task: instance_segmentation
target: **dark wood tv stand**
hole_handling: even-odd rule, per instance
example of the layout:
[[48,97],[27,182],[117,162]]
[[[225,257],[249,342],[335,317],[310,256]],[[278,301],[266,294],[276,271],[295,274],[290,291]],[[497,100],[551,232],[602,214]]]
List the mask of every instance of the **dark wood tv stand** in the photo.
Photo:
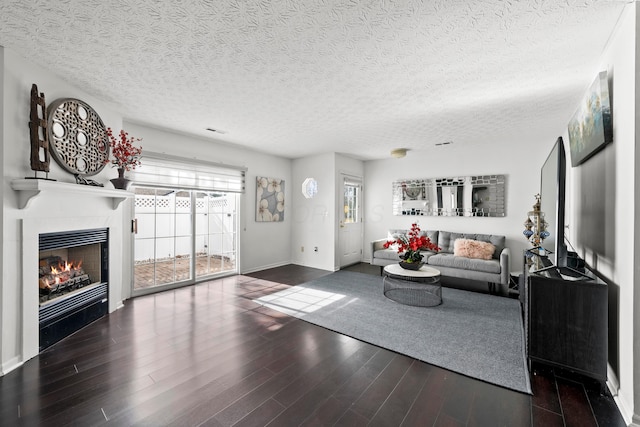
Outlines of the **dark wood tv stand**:
[[530,368],[533,361],[554,367],[558,367],[599,380],[603,391],[607,377],[608,294],[606,284],[587,271],[587,276],[580,280],[573,280],[561,276],[555,268],[539,272],[527,272],[526,263],[522,282],[526,288],[521,293],[525,326],[527,352]]

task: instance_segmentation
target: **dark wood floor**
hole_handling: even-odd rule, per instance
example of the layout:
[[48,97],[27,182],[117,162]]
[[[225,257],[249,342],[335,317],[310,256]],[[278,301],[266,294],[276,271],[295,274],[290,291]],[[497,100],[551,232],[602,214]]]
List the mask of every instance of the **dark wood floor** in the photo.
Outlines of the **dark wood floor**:
[[[532,376],[533,396],[497,387],[358,341],[259,306],[252,299],[325,275],[326,271],[296,266],[287,266],[244,276],[236,276],[125,301],[125,307],[99,320],[57,344],[0,379],[0,425],[83,426],[106,425],[191,426],[314,426],[318,425],[443,426],[621,426],[625,425],[610,396],[601,396],[592,384],[558,372],[540,369]],[[377,275],[377,269],[361,263],[350,269]]]

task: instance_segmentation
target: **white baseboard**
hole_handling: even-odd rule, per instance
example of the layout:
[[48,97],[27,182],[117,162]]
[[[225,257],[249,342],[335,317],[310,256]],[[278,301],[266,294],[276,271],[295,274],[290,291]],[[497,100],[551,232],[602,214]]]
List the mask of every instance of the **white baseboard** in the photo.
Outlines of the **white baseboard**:
[[632,409],[627,407],[623,399],[620,399],[619,393],[620,389],[619,381],[616,375],[611,366],[607,363],[607,380],[606,384],[623,418],[625,423],[630,427],[640,427],[640,420],[633,420],[633,413]]
[[241,271],[240,274],[246,274],[264,270],[283,266],[291,264],[295,264],[294,262],[286,261],[284,262],[271,264],[257,267],[254,268]]
[[625,423],[630,427],[640,427],[640,419],[635,419],[634,421],[633,411],[625,405],[624,400],[620,399],[619,395],[617,394],[613,396],[613,397],[616,404],[623,418]]
[[612,368],[608,363],[607,366],[607,386],[612,395],[612,396],[616,396],[618,394],[619,386],[619,381],[615,373]]
[[2,364],[2,369],[1,376],[3,376],[8,373],[22,366],[23,362],[20,357],[17,356],[7,361]]

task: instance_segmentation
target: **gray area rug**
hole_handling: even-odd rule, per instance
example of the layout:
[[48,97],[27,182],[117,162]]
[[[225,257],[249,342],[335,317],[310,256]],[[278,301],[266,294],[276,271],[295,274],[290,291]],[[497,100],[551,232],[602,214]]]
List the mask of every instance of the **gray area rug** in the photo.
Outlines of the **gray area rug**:
[[331,330],[414,358],[437,366],[510,389],[531,394],[529,375],[524,353],[524,335],[519,302],[513,299],[448,288],[442,288],[443,304],[433,307],[416,307],[400,304],[384,297],[382,277],[347,271],[338,271],[327,276],[254,300],[260,304]]

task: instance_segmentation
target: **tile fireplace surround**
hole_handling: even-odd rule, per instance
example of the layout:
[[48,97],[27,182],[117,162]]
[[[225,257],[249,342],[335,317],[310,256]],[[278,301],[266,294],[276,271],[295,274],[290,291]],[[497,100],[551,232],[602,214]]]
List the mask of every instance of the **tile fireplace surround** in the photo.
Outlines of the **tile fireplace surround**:
[[[125,256],[130,252],[130,248],[125,249],[124,244],[129,245],[129,239],[125,237],[125,221],[129,221],[129,205],[120,202],[134,196],[128,192],[98,187],[89,188],[80,185],[47,181],[23,183],[27,180],[13,180],[12,186],[23,209],[17,209],[17,245],[20,249],[16,254],[18,270],[15,274],[19,286],[17,290],[22,296],[22,303],[16,316],[22,319],[22,325],[16,327],[17,354],[9,364],[3,362],[3,372],[14,369],[25,361],[37,355],[39,344],[39,326],[38,319],[39,305],[38,274],[39,250],[39,235],[44,233],[63,232],[74,230],[109,228],[109,278],[108,311],[112,312],[122,305],[123,295],[128,295],[128,285],[123,278],[130,278],[130,273],[124,275],[124,270],[129,268],[129,263],[125,263]],[[25,203],[21,202],[33,194],[38,195]],[[23,189],[26,184],[29,188]]]

